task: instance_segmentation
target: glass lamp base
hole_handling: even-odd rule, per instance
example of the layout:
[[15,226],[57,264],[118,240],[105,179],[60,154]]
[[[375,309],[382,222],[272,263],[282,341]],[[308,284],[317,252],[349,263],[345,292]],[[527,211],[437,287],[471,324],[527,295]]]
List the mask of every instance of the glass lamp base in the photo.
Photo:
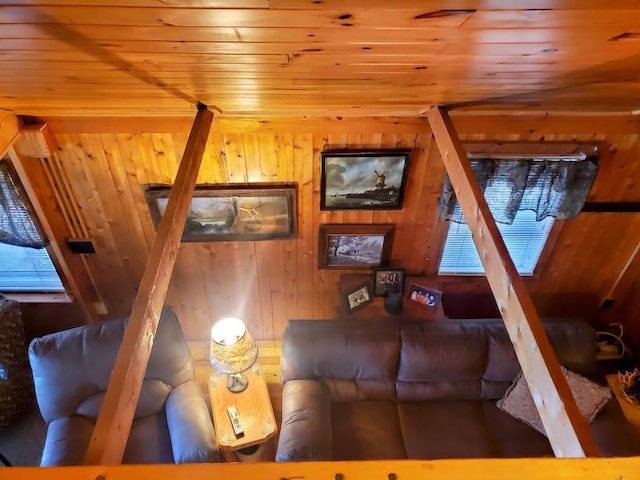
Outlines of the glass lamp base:
[[248,384],[248,378],[242,373],[238,373],[234,374],[227,374],[227,389],[234,393],[239,393],[243,391],[247,388]]

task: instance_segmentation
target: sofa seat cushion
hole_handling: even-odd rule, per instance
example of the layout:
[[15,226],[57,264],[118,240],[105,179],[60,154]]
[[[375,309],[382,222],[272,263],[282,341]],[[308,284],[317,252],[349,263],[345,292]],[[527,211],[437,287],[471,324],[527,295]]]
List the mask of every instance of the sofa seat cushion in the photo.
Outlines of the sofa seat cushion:
[[[170,387],[160,380],[156,379],[144,379],[134,418],[139,418],[157,414],[163,411],[165,402],[171,391]],[[98,417],[106,392],[101,391],[88,397],[81,402],[77,409],[77,414],[90,419],[95,422]]]
[[129,437],[123,459],[123,463],[128,464],[165,464],[174,463],[172,450],[165,413],[163,411],[158,414],[142,418],[138,418],[134,420]]
[[590,426],[592,432],[596,443],[603,457],[626,456],[640,456],[640,436],[637,429],[627,420],[618,402],[614,400],[607,403],[598,414]]
[[333,402],[331,409],[331,415],[333,438],[333,460],[342,460],[407,459],[395,401],[361,401],[359,402]]
[[499,409],[494,400],[486,400],[482,402],[483,415],[487,425],[487,431],[491,438],[491,443],[495,445],[496,457],[505,458],[532,457],[554,457],[551,446],[546,436],[541,434],[524,423]]
[[440,401],[408,402],[398,402],[398,409],[404,442],[409,459],[473,458],[482,458],[495,457],[498,450],[488,433],[488,427],[481,401],[465,401],[444,400]]

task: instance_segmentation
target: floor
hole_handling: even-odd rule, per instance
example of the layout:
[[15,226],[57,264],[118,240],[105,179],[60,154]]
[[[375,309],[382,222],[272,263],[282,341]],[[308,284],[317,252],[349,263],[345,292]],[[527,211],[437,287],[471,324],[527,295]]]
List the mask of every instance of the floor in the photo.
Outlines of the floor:
[[4,430],[0,432],[0,453],[9,460],[13,466],[39,466],[46,433],[46,424],[42,418],[36,405],[35,404]]

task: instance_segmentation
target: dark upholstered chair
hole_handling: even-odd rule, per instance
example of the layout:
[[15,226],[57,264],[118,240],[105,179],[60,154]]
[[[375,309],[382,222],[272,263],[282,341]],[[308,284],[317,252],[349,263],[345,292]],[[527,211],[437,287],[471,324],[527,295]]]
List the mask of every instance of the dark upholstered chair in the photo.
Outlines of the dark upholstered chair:
[[[34,339],[29,346],[29,358],[33,372],[37,401],[42,415],[48,425],[41,466],[82,464],[126,327],[127,320],[115,320],[72,329]],[[162,313],[124,456],[123,463],[137,464],[213,462],[219,459],[211,417],[201,391],[194,379],[194,369],[191,354],[175,314],[170,308],[165,308]]]

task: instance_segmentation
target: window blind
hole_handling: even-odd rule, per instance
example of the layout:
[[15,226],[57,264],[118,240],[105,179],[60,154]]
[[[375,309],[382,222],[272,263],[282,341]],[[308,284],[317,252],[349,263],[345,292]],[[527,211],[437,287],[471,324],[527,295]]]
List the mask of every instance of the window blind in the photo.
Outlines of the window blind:
[[[532,275],[534,271],[547,239],[553,223],[553,218],[548,217],[537,223],[535,211],[518,211],[513,224],[496,224],[499,230],[518,272],[522,275]],[[467,225],[451,222],[447,234],[439,269],[439,274],[446,275],[481,275],[485,273],[472,238],[471,232]]]
[[47,252],[46,248],[36,249],[4,244],[0,243],[0,291],[11,292],[64,292],[64,287]]

